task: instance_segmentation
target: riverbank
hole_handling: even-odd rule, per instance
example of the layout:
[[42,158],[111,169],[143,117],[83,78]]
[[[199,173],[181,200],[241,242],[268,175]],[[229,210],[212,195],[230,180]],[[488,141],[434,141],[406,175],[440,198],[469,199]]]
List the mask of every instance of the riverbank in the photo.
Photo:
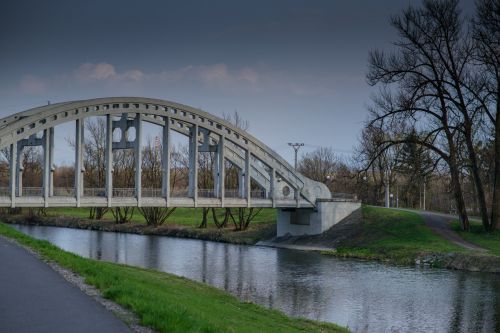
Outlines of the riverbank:
[[362,218],[353,218],[349,220],[343,221],[322,235],[303,237],[297,237],[291,240],[282,240],[282,242],[303,246],[314,244],[335,249],[323,251],[322,253],[339,257],[381,261],[395,264],[408,265],[419,265],[473,271],[500,273],[500,258],[494,250],[471,250],[460,246],[444,238],[425,225],[423,217],[419,213],[369,206],[362,206]]
[[232,225],[226,228],[217,228],[210,222],[206,229],[198,227],[202,219],[201,209],[183,208],[177,208],[168,222],[160,226],[150,226],[146,224],[144,218],[136,212],[129,223],[116,224],[109,212],[100,220],[88,219],[88,209],[82,208],[58,208],[46,210],[46,216],[37,215],[28,217],[22,214],[1,216],[2,221],[8,223],[62,227],[102,231],[165,236],[197,239],[237,244],[253,245],[261,240],[270,239],[276,236],[276,213],[274,209],[263,209],[250,224],[247,230],[235,231]]
[[62,267],[82,276],[87,283],[95,287],[107,298],[136,313],[142,325],[150,327],[160,332],[317,332],[348,332],[347,330],[332,324],[303,319],[288,317],[278,311],[266,309],[253,303],[243,302],[228,294],[215,288],[166,273],[123,265],[87,259],[64,251],[46,241],[37,240],[19,232],[0,222],[0,235],[10,238],[36,252],[45,260],[56,263]]
[[233,226],[219,229],[209,223],[208,228],[198,228],[201,218],[201,209],[177,209],[166,224],[156,227],[146,225],[142,217],[136,213],[131,223],[117,224],[111,220],[109,214],[99,221],[86,219],[88,209],[52,209],[47,211],[47,216],[36,216],[28,219],[22,215],[8,215],[2,217],[3,221],[12,223],[64,227],[92,230],[166,236],[198,239],[237,244],[258,245],[309,251],[319,251],[324,254],[338,257],[380,261],[400,265],[416,265],[473,271],[500,273],[500,231],[490,234],[483,233],[480,225],[472,222],[473,228],[471,233],[462,233],[449,227],[451,232],[471,243],[485,248],[477,250],[461,247],[459,242],[451,241],[425,224],[422,216],[416,212],[369,206],[364,205],[361,209],[321,235],[276,238],[276,211],[271,209],[263,209],[246,231],[234,231]]

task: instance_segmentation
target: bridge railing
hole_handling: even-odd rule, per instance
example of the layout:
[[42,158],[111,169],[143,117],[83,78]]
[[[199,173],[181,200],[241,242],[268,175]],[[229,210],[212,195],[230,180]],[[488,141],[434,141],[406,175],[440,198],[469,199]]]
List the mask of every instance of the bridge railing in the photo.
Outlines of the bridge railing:
[[55,187],[54,190],[53,195],[55,196],[70,197],[75,196],[75,190],[72,186],[72,188],[59,187]]
[[188,189],[172,189],[170,195],[172,197],[188,197]]
[[198,197],[207,198],[217,198],[218,196],[214,189],[198,189]]
[[35,196],[35,197],[39,196],[43,196],[43,187],[23,187],[22,190],[22,195],[25,196]]
[[[83,197],[106,197],[106,192],[105,188],[93,188],[85,187],[83,190]],[[53,196],[62,197],[75,197],[75,189],[66,187],[55,187],[53,191]],[[113,188],[113,197],[135,197],[136,192],[135,188]],[[22,187],[22,196],[35,196],[35,197],[44,195],[44,191],[43,187]],[[141,191],[143,197],[158,198],[163,197],[162,188],[143,188]],[[214,189],[198,189],[198,197],[205,198],[218,198],[218,195]],[[269,198],[268,192],[264,189],[257,189],[250,192],[252,198],[264,199]],[[239,189],[225,189],[225,198],[243,198],[243,197]],[[170,195],[172,197],[188,197],[188,189],[172,189]],[[11,193],[9,187],[0,187],[0,197],[9,197]],[[346,199],[351,199],[348,195],[345,193]],[[339,193],[339,197],[345,194]]]
[[0,187],[0,196],[10,196],[10,188],[8,187]]
[[225,198],[242,198],[240,191],[237,189],[225,189]]
[[84,188],[83,194],[84,196],[93,197],[104,197],[106,196],[106,192],[105,188]]
[[266,199],[267,197],[267,191],[263,189],[259,189],[257,190],[252,190],[251,193],[251,198],[262,199]]
[[141,190],[143,198],[144,197],[147,197],[151,198],[162,197],[162,189],[160,188],[144,188]]
[[135,189],[136,188],[113,188],[113,197],[134,197],[136,192]]
[[331,197],[333,198],[331,199],[336,199],[353,200],[357,200],[357,194],[349,193],[345,193],[335,192],[337,193],[332,193]]

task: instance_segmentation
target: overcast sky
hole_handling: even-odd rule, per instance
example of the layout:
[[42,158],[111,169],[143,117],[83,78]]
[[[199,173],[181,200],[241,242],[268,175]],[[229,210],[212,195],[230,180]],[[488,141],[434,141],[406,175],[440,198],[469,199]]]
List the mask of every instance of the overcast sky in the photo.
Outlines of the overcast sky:
[[[366,84],[365,77],[369,50],[389,48],[396,36],[387,19],[412,3],[418,5],[420,1],[373,0],[355,1],[344,0],[306,1],[289,0],[275,1],[179,1],[151,0],[133,1],[13,0],[0,2],[0,117],[52,102],[111,96],[143,96],[170,100],[196,107],[217,115],[237,111],[250,122],[250,132],[291,161],[293,153],[286,143],[291,141],[306,143],[302,153],[320,146],[330,146],[342,154],[352,151],[357,142],[373,89]],[[474,3],[470,1],[461,1],[466,12],[471,12]]]

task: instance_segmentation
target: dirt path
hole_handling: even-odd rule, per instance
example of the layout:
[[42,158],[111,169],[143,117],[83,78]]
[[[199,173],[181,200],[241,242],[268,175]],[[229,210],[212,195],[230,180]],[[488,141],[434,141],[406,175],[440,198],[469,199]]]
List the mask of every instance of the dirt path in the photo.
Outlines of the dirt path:
[[482,251],[486,251],[486,249],[472,243],[468,242],[462,238],[451,228],[450,221],[457,219],[457,217],[452,215],[431,212],[419,211],[413,211],[421,215],[424,219],[425,224],[435,233],[452,242],[457,245],[470,250]]

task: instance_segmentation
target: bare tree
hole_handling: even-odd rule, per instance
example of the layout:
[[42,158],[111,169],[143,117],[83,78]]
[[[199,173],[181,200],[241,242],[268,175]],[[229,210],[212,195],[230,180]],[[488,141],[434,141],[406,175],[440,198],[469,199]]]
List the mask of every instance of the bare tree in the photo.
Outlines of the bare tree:
[[298,170],[307,177],[320,182],[325,182],[331,177],[335,174],[338,169],[339,165],[339,159],[334,152],[331,147],[320,147],[313,151],[307,153],[303,155],[298,165]]
[[372,186],[372,200],[378,202],[381,195],[385,193],[384,199],[386,206],[389,206],[390,197],[389,194],[391,184],[395,183],[395,170],[400,153],[400,144],[396,143],[390,144],[385,144],[388,137],[384,131],[374,126],[368,125],[362,132],[360,143],[357,149],[356,163],[359,165],[358,176],[362,174],[366,183],[370,178],[376,186]]
[[236,110],[232,113],[223,113],[223,119],[228,122],[232,124],[234,126],[245,131],[249,129],[250,125],[249,121],[244,119]]
[[[395,144],[412,143],[423,146],[430,150],[448,165],[462,229],[469,230],[469,224],[461,185],[460,154],[458,143],[465,142],[466,153],[472,168],[478,191],[483,194],[473,142],[474,130],[473,125],[478,113],[477,103],[471,97],[476,91],[471,87],[474,80],[469,77],[470,54],[471,48],[462,31],[460,14],[457,0],[425,0],[422,8],[408,7],[402,15],[391,18],[391,25],[399,32],[400,40],[395,43],[396,51],[388,56],[385,52],[375,51],[370,54],[370,69],[367,78],[371,85],[381,84],[383,88],[374,100],[374,106],[371,110],[371,125],[377,125],[387,137],[380,148],[380,152]],[[415,129],[419,135],[411,137],[402,135],[409,129]],[[483,223],[487,223],[484,200],[481,200]]]
[[475,56],[478,61],[481,68],[481,72],[485,80],[486,94],[482,100],[486,117],[490,122],[494,129],[494,169],[493,192],[490,231],[500,227],[500,1],[496,0],[480,0],[476,2],[476,16],[473,22],[473,32],[474,46],[476,51]]
[[[161,157],[162,147],[154,145],[150,137],[147,141],[146,145],[142,150],[142,170],[143,186],[149,188],[155,188],[162,184],[162,164]],[[138,211],[142,214],[146,221],[147,225],[158,226],[164,224],[175,210],[175,208],[157,207],[141,207]]]
[[[102,117],[95,118],[87,118],[85,121],[86,134],[83,148],[84,154],[83,163],[85,171],[84,172],[84,183],[86,187],[102,189],[105,187],[105,172],[106,168],[105,153],[106,120]],[[91,207],[89,211],[89,218],[100,220],[109,209],[105,207]],[[71,146],[74,147],[74,141],[68,140]]]
[[162,182],[162,170],[161,147],[154,145],[152,139],[148,138],[145,145],[142,150],[142,185],[146,188],[158,188]]

